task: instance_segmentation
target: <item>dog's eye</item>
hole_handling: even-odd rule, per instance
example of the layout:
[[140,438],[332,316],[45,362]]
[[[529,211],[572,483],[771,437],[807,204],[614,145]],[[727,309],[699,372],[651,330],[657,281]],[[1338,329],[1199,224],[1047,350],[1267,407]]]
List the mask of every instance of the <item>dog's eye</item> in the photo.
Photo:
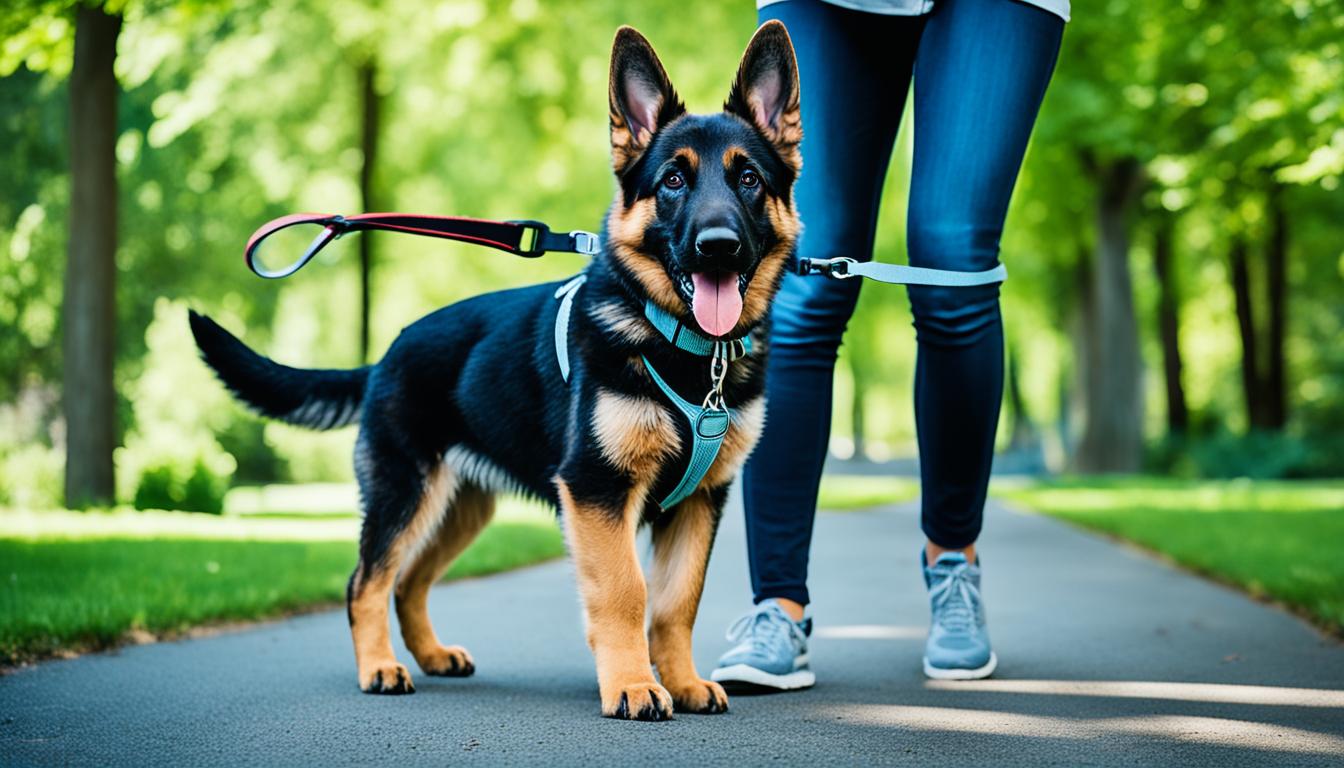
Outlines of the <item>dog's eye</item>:
[[682,188],[685,184],[685,180],[683,176],[680,172],[671,172],[663,179],[663,185],[669,189],[675,190]]
[[760,179],[757,173],[751,169],[744,169],[740,177],[739,183],[742,187],[749,188],[754,188],[759,185]]

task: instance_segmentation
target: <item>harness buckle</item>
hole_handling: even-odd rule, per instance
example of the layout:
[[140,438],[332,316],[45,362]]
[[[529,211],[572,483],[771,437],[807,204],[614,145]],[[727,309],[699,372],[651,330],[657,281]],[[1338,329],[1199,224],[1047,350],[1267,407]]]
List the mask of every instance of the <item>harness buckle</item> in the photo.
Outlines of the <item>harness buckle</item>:
[[581,254],[591,256],[598,254],[600,248],[598,236],[594,233],[581,230],[573,230],[568,234],[573,240],[575,251]]

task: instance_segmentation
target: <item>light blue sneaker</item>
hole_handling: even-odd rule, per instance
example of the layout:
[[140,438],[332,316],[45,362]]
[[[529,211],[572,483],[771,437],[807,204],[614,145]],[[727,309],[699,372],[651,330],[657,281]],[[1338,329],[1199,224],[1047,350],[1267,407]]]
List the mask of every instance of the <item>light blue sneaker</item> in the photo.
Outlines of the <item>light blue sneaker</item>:
[[766,599],[733,623],[727,633],[727,640],[739,643],[720,658],[719,665],[711,674],[711,679],[724,685],[729,691],[744,692],[784,691],[808,688],[814,685],[815,677],[809,666],[807,642],[812,626],[810,617],[796,623],[774,599]]
[[925,674],[928,678],[950,680],[970,680],[990,677],[997,665],[997,658],[991,648],[980,591],[981,572],[978,557],[976,564],[968,563],[963,553],[943,553],[932,566],[928,566],[926,555],[922,549],[921,562],[932,609],[932,619],[923,662]]

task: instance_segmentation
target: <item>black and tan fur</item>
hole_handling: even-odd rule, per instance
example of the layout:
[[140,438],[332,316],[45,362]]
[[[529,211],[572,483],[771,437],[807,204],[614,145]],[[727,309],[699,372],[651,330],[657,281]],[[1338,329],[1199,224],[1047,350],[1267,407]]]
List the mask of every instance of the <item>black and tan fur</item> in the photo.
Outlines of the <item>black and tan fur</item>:
[[[630,27],[619,30],[613,47],[610,96],[611,150],[618,188],[602,237],[602,251],[585,271],[569,330],[572,376],[562,381],[553,346],[557,283],[497,292],[441,309],[406,328],[377,365],[352,371],[305,371],[287,368],[257,355],[211,320],[192,313],[192,326],[204,357],[237,396],[265,415],[320,429],[360,421],[355,461],[365,519],[347,602],[361,689],[370,693],[411,693],[411,673],[394,656],[389,634],[388,597],[394,597],[403,639],[425,675],[472,675],[475,663],[465,649],[440,643],[425,611],[429,588],[490,520],[496,492],[521,491],[557,504],[576,570],[605,715],[633,719],[666,719],[675,711],[713,713],[728,709],[723,688],[698,676],[691,658],[691,635],[711,546],[729,483],[755,444],[763,422],[764,322],[800,231],[791,191],[800,168],[798,78],[791,44],[782,25],[769,22],[757,32],[746,52],[722,113],[687,115],[649,43]],[[643,317],[643,305],[651,299],[693,328],[691,273],[715,270],[738,273],[744,311],[729,338],[752,335],[757,353],[733,364],[723,395],[736,414],[717,461],[694,494],[667,512],[657,506],[683,474],[691,441],[688,425],[651,380],[640,356],[646,357],[683,398],[700,403],[709,387],[708,361],[670,346]],[[652,526],[653,564],[647,583],[636,555],[635,534],[640,525]],[[700,237],[710,229],[734,233],[733,247]]]

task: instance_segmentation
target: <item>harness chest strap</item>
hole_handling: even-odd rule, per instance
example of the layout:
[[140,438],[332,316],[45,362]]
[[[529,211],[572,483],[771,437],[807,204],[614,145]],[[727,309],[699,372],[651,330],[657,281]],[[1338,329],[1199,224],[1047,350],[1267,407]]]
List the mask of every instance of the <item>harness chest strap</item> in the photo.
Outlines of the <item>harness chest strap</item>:
[[[686,469],[677,485],[658,505],[665,511],[692,494],[706,475],[716,459],[731,423],[731,411],[719,401],[716,407],[697,406],[678,395],[656,370],[645,355],[640,357],[654,382],[678,411],[687,419],[692,437],[691,452]],[[716,342],[686,327],[668,313],[651,303],[646,306],[646,316],[662,335],[680,349],[702,356],[722,355],[725,361],[734,360],[751,352],[750,338],[729,342]],[[580,275],[561,286],[554,295],[559,301],[554,332],[556,356],[562,377],[567,383],[570,367],[567,339],[575,294],[587,277]]]
[[731,422],[731,411],[721,404],[717,409],[694,405],[679,396],[662,378],[653,367],[646,357],[641,356],[645,366],[654,381],[673,404],[688,420],[692,435],[692,448],[687,467],[679,483],[659,505],[665,510],[680,502],[694,492],[711,467],[719,452]]

